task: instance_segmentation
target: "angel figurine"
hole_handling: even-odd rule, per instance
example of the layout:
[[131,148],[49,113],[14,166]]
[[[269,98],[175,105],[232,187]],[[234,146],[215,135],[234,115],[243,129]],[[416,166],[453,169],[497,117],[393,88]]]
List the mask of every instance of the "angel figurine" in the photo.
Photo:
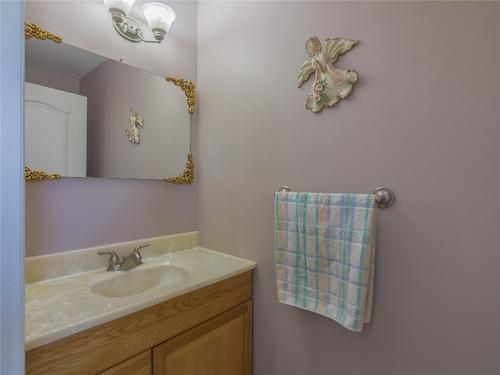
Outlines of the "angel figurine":
[[307,99],[306,108],[314,112],[319,112],[325,107],[330,107],[336,104],[340,100],[345,98],[352,92],[354,84],[358,81],[359,75],[355,70],[344,70],[336,68],[332,65],[338,60],[338,58],[353,48],[360,41],[340,38],[331,39],[327,39],[323,49],[321,43],[317,37],[313,35],[306,43],[305,49],[310,58],[300,68],[298,79],[298,87],[301,87],[309,78],[312,73],[314,73],[314,81],[312,89]]
[[129,128],[125,130],[125,132],[128,137],[130,142],[135,144],[139,144],[140,142],[140,134],[138,126],[142,127],[144,126],[142,114],[141,116],[135,109],[131,108],[130,109],[131,113],[129,117]]

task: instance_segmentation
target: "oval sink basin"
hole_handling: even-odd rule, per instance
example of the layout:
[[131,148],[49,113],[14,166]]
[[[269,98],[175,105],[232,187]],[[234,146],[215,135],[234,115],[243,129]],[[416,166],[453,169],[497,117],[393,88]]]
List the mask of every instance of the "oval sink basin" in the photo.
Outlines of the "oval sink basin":
[[159,286],[167,286],[181,281],[188,276],[188,272],[176,266],[166,265],[147,268],[138,268],[128,271],[117,271],[118,275],[109,279],[98,282],[90,286],[91,292],[97,295],[105,297],[123,297],[138,294]]

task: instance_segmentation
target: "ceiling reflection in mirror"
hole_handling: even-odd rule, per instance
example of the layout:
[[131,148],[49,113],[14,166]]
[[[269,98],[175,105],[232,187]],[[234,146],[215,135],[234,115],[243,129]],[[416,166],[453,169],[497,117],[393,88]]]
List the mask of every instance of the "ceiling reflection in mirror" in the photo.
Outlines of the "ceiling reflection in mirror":
[[26,42],[25,61],[25,165],[31,170],[64,177],[88,177],[149,179],[162,180],[169,176],[179,175],[184,170],[190,147],[190,117],[186,94],[180,87],[162,77],[105,57],[63,42],[59,44],[29,38]]

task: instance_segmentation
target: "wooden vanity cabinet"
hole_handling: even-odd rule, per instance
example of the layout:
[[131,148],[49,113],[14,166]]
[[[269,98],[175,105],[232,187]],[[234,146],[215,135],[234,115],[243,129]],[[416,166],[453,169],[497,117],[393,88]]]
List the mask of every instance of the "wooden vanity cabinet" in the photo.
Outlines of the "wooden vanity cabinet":
[[155,347],[113,367],[98,375],[246,375],[251,375],[251,361],[252,357],[251,346],[251,329],[252,307],[249,301],[230,310]]
[[252,271],[244,273],[196,290],[170,300],[34,349],[26,352],[26,375],[32,375],[96,375],[252,375]]

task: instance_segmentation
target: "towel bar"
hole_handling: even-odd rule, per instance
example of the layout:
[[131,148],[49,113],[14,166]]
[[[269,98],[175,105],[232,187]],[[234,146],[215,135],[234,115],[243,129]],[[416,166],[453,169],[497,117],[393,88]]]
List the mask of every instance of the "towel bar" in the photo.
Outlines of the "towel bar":
[[[387,187],[378,187],[372,192],[376,197],[376,201],[377,207],[381,209],[385,209],[391,207],[394,203],[396,197],[394,191]],[[277,191],[282,192],[289,192],[292,190],[288,186],[284,185]]]

